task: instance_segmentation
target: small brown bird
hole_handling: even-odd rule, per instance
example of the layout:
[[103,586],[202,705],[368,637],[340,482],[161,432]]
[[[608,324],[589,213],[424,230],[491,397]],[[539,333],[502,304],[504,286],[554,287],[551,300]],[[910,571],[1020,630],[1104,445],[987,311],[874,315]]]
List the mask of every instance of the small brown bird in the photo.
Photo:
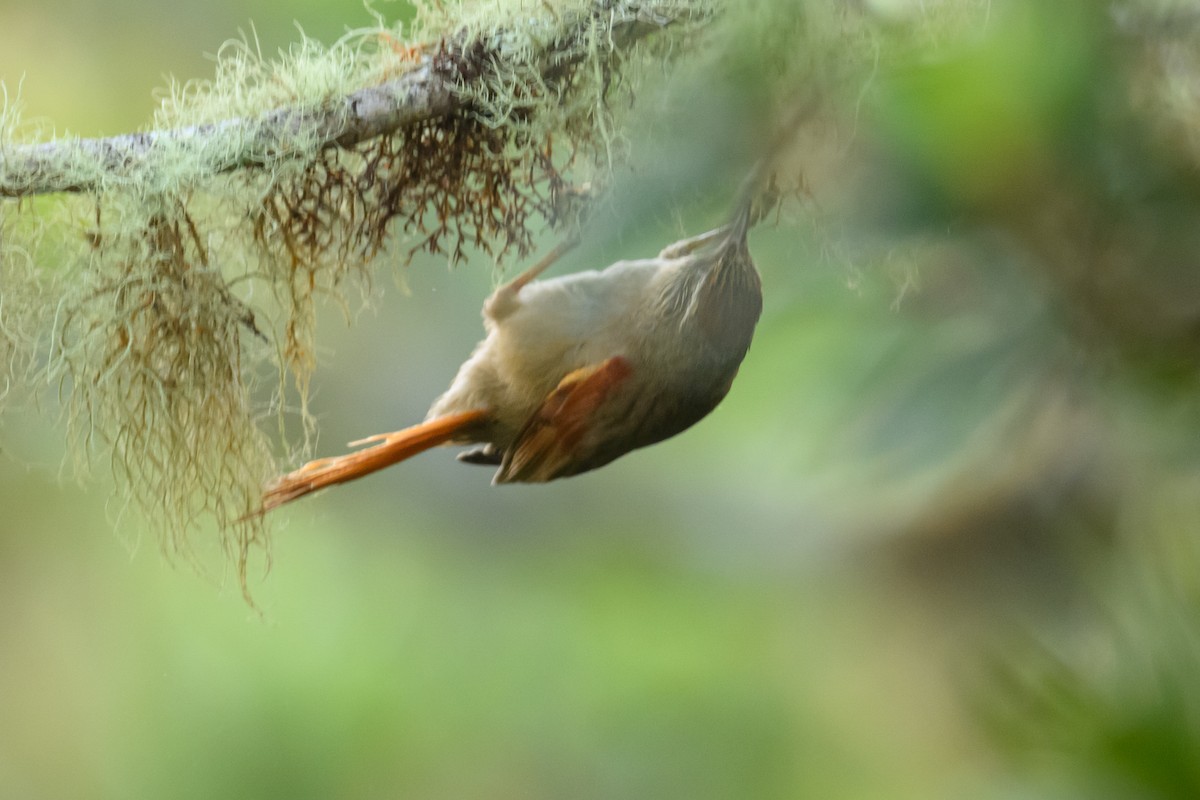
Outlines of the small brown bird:
[[746,244],[751,204],[744,201],[733,222],[715,230],[671,244],[653,258],[618,262],[600,271],[588,271],[540,281],[535,279],[570,245],[561,245],[541,262],[499,288],[484,302],[483,315],[487,335],[460,369],[448,390],[433,403],[425,422],[400,431],[373,436],[350,445],[372,445],[355,453],[313,461],[267,485],[261,511],[266,511],[324,487],[352,480],[444,443],[482,445],[458,457],[465,462],[498,466],[493,483],[544,482],[598,468],[630,451],[672,437],[708,415],[726,395],[748,349],[762,306],[761,281]]

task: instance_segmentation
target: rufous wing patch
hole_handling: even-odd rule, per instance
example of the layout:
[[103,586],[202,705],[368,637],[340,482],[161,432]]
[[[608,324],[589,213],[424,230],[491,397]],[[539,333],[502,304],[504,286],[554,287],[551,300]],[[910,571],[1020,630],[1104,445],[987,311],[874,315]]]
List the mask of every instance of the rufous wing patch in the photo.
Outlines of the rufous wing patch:
[[616,356],[598,364],[576,370],[564,377],[527,421],[506,453],[495,479],[497,483],[520,482],[544,482],[574,471],[569,469],[577,456],[577,448],[590,428],[596,412],[629,377],[634,370],[625,357]]

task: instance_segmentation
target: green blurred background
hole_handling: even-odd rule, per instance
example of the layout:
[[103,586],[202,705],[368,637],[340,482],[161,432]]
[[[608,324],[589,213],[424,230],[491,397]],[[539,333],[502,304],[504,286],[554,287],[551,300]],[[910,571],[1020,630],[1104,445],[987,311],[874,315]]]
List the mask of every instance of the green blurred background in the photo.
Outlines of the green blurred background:
[[[1171,32],[1154,60],[1170,91],[1124,99],[1137,40],[1097,3],[979,5],[991,17],[970,46],[929,62],[918,51],[905,68],[849,95],[845,129],[813,133],[810,204],[778,227],[761,226],[750,243],[764,276],[766,307],[756,341],[728,400],[695,430],[594,473],[545,486],[492,488],[489,470],[462,466],[442,450],[282,511],[269,574],[252,573],[253,611],[217,556],[172,566],[158,553],[158,537],[109,500],[102,468],[86,490],[62,476],[63,432],[50,407],[8,412],[0,435],[0,798],[1146,798],[1200,796],[1196,537],[1200,501],[1192,329],[1198,199],[1189,134],[1188,32]],[[92,136],[134,130],[150,117],[163,76],[207,77],[219,44],[252,24],[267,54],[306,34],[326,42],[372,20],[360,7],[323,1],[187,4],[0,1],[0,79],[46,129]],[[401,271],[403,291],[381,274],[372,307],[350,328],[333,308],[321,321],[325,351],[314,382],[323,453],[359,436],[416,422],[482,333],[477,310],[495,280],[489,266],[420,261]],[[562,271],[650,253],[685,231],[669,212],[636,227],[616,213]],[[919,3],[862,4],[921,13]]]

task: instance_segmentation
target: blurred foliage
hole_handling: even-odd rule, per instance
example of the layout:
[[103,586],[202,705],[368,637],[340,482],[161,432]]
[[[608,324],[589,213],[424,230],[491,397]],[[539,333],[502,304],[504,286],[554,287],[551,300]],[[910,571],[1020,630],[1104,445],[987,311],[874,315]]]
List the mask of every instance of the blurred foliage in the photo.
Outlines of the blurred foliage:
[[[761,226],[750,243],[764,275],[767,306],[754,347],[726,404],[694,431],[589,475],[543,487],[490,488],[487,475],[437,453],[298,506],[258,592],[263,618],[245,610],[238,594],[114,545],[100,500],[53,484],[57,440],[38,415],[6,417],[0,495],[0,794],[23,797],[797,798],[1191,798],[1200,795],[1200,459],[1196,368],[1200,305],[1200,4],[1192,2],[779,2],[798,16],[734,61],[714,43],[711,59],[638,93],[648,111],[628,134],[638,160],[565,270],[642,254],[722,213],[729,182],[763,144],[762,70],[817,101],[786,163],[800,190],[778,226]],[[447,271],[420,260],[352,331],[331,323],[314,402],[328,444],[417,419],[479,335],[478,305],[493,281],[486,267]],[[102,79],[106,127],[135,127],[150,99],[145,89],[116,94],[125,60],[190,75],[203,68],[169,59],[213,49],[239,23],[216,6],[159,60],[135,48],[164,40],[134,23],[161,24],[167,12],[127,2],[103,21],[0,7],[0,54],[19,52],[21,31],[59,28],[57,42],[91,41],[97,66],[70,70],[71,48],[0,69],[10,87],[24,68],[28,106],[79,128],[100,116],[71,117],[81,85]],[[329,40],[354,21],[333,6],[313,10],[307,33]],[[255,23],[285,45],[288,18],[311,10],[262,6]],[[761,33],[765,23],[748,15],[732,28]],[[803,58],[780,60],[791,36]]]

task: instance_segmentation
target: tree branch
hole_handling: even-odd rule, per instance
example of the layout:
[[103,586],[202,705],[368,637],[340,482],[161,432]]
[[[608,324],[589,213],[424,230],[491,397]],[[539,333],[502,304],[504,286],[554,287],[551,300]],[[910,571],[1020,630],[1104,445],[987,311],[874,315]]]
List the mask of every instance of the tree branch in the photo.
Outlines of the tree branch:
[[[99,139],[57,140],[0,153],[0,196],[17,197],[60,192],[81,192],[97,189],[106,177],[118,179],[133,173],[166,146],[177,152],[181,146],[202,153],[214,139],[242,141],[239,152],[215,152],[206,172],[221,173],[244,167],[260,167],[271,157],[285,153],[290,136],[302,125],[310,131],[316,129],[323,144],[345,147],[424,120],[450,113],[455,107],[452,84],[432,74],[428,64],[415,70],[397,78],[339,99],[322,112],[300,111],[289,108],[277,109],[257,119],[236,119],[174,130],[134,133]],[[79,180],[79,170],[71,168],[89,162],[99,165],[87,180]]]
[[[603,25],[613,49],[627,49],[652,34],[675,23],[705,21],[711,14],[699,3],[593,0],[588,12],[559,17],[560,29],[546,39],[542,52],[513,52],[506,44],[506,30],[496,30],[484,39],[462,32],[422,50],[417,67],[397,77],[328,102],[318,109],[279,108],[256,118],[240,118],[171,130],[140,132],[99,139],[63,139],[0,150],[0,197],[16,198],[50,193],[95,191],[110,181],[122,182],[151,168],[160,154],[178,157],[182,150],[201,159],[198,174],[219,174],[242,168],[260,167],[288,154],[297,131],[306,131],[304,153],[327,147],[347,147],[430,120],[470,110],[473,101],[463,89],[483,85],[488,77],[524,62],[536,64],[542,80],[550,80],[583,58],[576,45],[595,25]],[[226,143],[238,142],[232,150]]]

